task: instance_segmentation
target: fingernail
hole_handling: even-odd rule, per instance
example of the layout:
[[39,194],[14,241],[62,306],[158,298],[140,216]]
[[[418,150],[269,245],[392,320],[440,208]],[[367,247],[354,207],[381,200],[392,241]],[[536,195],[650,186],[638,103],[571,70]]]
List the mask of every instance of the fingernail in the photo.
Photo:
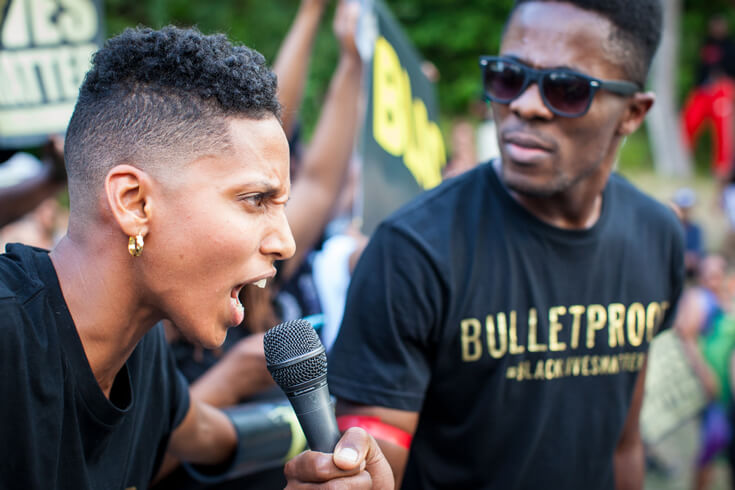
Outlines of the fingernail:
[[358,452],[352,448],[347,447],[340,449],[338,457],[346,462],[353,463],[357,462],[358,458]]

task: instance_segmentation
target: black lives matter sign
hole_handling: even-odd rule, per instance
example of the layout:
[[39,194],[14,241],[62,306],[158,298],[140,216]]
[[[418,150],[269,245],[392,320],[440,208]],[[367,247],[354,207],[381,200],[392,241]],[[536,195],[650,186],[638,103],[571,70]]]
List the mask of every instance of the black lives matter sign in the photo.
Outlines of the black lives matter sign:
[[370,234],[381,220],[421,191],[437,186],[442,180],[441,172],[446,163],[446,151],[439,125],[439,110],[435,86],[421,71],[422,59],[382,0],[362,0],[372,5],[360,22],[373,25],[371,34],[358,34],[358,45],[370,44],[365,87],[366,95],[366,120],[360,138],[360,151],[363,185],[362,203],[363,233]]
[[102,13],[101,0],[0,0],[0,147],[12,148],[37,145],[43,141],[48,134],[64,132],[74,107],[79,87],[90,64],[92,54],[97,50],[102,41]]

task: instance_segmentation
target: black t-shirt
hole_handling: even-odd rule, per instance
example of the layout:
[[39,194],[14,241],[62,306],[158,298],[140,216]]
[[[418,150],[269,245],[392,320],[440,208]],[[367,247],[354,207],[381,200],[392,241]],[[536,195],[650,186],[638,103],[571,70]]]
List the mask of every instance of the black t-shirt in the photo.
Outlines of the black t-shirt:
[[421,412],[404,478],[404,488],[574,489],[613,488],[612,457],[626,419],[636,378],[653,334],[669,325],[683,279],[683,239],[680,224],[667,208],[642,194],[620,176],[612,175],[604,191],[601,215],[594,227],[584,230],[561,230],[538,220],[509,195],[489,163],[450,181],[416,199],[381,225],[366,249],[353,275],[341,330],[330,357],[329,382],[333,395],[358,403]]
[[176,370],[161,328],[155,328],[144,336],[114,381],[109,401],[104,395],[94,377],[61,291],[55,271],[46,251],[19,245],[9,245],[6,254],[0,256],[0,368],[3,374],[0,380],[0,438],[3,442],[0,458],[0,489],[144,489],[159,466],[172,431],[182,420],[189,407],[188,389],[185,380]]

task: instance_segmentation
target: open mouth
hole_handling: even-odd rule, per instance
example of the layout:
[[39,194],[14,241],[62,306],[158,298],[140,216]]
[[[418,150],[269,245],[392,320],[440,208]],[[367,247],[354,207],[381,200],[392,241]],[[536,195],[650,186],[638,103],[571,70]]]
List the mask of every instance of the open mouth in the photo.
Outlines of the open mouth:
[[263,279],[250,283],[243,283],[233,288],[230,293],[230,301],[232,313],[232,317],[233,325],[240,325],[244,319],[244,307],[240,300],[240,294],[242,290],[247,284],[251,284],[262,289],[266,287],[267,283],[267,278],[261,278]]

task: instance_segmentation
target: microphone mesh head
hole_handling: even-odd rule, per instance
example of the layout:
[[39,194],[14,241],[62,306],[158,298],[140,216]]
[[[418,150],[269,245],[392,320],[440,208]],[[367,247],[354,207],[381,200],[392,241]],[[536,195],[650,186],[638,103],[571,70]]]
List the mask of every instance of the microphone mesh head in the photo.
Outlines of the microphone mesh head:
[[[273,378],[282,389],[286,390],[320,378],[327,374],[327,359],[321,342],[311,324],[304,320],[294,320],[279,324],[268,331],[264,337],[264,349],[267,364]],[[302,356],[308,356],[297,363],[283,367],[276,366]],[[307,355],[313,353],[312,357]]]

